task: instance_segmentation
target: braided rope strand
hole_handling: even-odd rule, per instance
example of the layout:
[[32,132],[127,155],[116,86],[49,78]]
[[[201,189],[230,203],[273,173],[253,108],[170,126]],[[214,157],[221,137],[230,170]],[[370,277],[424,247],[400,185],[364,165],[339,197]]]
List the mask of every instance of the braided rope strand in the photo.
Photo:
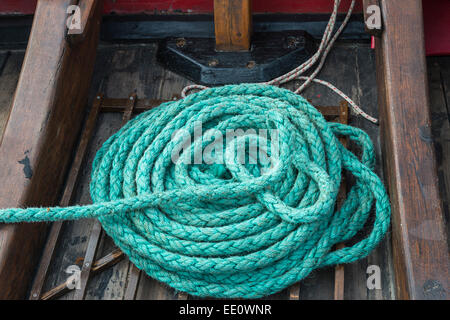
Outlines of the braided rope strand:
[[[346,125],[326,122],[322,115],[302,97],[288,90],[265,84],[242,84],[206,89],[178,101],[167,102],[134,118],[105,142],[94,159],[90,189],[94,204],[83,206],[0,210],[0,222],[12,223],[97,218],[106,232],[137,267],[152,277],[176,289],[196,296],[258,298],[275,293],[301,280],[315,269],[334,264],[348,263],[366,257],[382,239],[390,224],[390,204],[384,186],[374,172],[374,148],[368,136],[362,130]],[[185,164],[181,161],[173,162],[170,157],[177,144],[176,130],[183,129],[192,132],[197,121],[201,121],[207,127],[223,131],[227,128],[277,129],[279,133],[279,154],[271,170],[239,163],[237,157],[226,148],[224,165]],[[353,245],[333,252],[333,245],[351,239],[366,223],[373,206],[375,210],[372,228],[366,238]],[[343,169],[353,175],[356,181],[340,209],[335,207]],[[347,136],[362,149],[360,160],[340,144],[337,136]],[[186,152],[190,153],[196,144],[204,147],[203,142],[195,140]],[[232,146],[239,139],[252,139],[251,135],[230,140]]]

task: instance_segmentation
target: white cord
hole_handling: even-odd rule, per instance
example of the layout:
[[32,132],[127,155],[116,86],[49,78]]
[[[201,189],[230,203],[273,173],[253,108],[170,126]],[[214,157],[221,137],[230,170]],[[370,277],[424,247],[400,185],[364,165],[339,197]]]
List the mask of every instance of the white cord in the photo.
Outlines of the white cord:
[[[344,20],[336,32],[332,36],[336,21],[340,0],[335,0],[333,10],[329,21],[326,27],[317,52],[309,59],[298,67],[283,75],[267,82],[263,83],[269,85],[278,85],[297,79],[306,81],[298,88],[294,92],[298,94],[302,92],[311,82],[319,83],[329,88],[339,95],[349,103],[354,112],[360,115],[366,119],[374,123],[378,123],[378,120],[364,112],[357,104],[340,90],[330,83],[319,79],[315,78],[322,68],[327,56],[336,40],[342,32],[350,19],[356,0],[352,0]],[[201,85],[196,84],[187,86],[182,90],[181,95],[184,99],[188,92],[195,89],[200,90],[206,89],[208,87]],[[315,70],[308,76],[302,76],[302,74],[311,68],[320,59],[319,63]]]

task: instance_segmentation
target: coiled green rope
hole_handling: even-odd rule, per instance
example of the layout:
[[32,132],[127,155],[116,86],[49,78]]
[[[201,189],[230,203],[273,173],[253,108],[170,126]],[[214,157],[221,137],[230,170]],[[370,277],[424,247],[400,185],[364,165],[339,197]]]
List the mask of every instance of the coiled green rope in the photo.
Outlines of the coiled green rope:
[[[268,85],[243,84],[207,89],[177,101],[165,103],[133,119],[107,141],[98,152],[93,165],[91,187],[92,205],[67,207],[15,209],[0,210],[0,222],[45,221],[98,218],[105,230],[138,268],[176,289],[197,296],[258,298],[277,292],[302,279],[316,268],[355,261],[368,255],[386,233],[390,220],[390,204],[383,185],[374,172],[374,148],[368,136],[362,131],[351,126],[326,122],[322,115],[302,97],[284,89]],[[227,147],[224,165],[189,165],[179,161],[174,165],[171,155],[178,142],[171,135],[180,128],[193,132],[195,121],[202,121],[204,128],[215,128],[221,131],[238,128],[277,129],[279,133],[279,158],[270,170],[240,164]],[[333,251],[333,245],[352,238],[366,222],[375,199],[375,213],[372,230],[367,237],[352,246]],[[351,173],[356,181],[339,211],[334,208],[343,169]],[[336,136],[347,136],[363,149],[360,160],[340,144]]]

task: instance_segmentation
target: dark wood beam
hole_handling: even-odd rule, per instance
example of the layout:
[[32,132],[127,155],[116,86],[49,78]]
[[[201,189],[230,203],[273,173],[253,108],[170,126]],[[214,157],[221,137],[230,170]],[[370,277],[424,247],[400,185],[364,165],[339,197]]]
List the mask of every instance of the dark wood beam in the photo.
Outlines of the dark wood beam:
[[439,196],[435,154],[431,132],[430,109],[424,45],[422,6],[421,0],[390,1],[380,1],[384,25],[382,37],[376,43],[377,78],[379,97],[381,135],[386,173],[392,207],[392,225],[393,253],[396,282],[396,296],[400,299],[448,299],[449,285],[449,257],[444,222],[444,214],[441,200]]
[[[101,1],[97,1],[90,26],[83,41],[76,45],[69,46],[65,40],[67,15],[66,8],[74,2],[70,0],[43,1],[38,2],[26,53],[8,121],[0,147],[0,180],[3,186],[0,190],[0,207],[50,206],[56,203],[67,172],[72,150],[76,143],[83,118],[90,81],[93,70],[99,31],[101,7]],[[48,225],[41,223],[0,225],[0,299],[21,299],[25,297],[40,256]]]
[[214,0],[214,20],[216,44],[216,49],[219,51],[246,51],[250,49],[250,40],[252,24],[251,21],[251,0]]

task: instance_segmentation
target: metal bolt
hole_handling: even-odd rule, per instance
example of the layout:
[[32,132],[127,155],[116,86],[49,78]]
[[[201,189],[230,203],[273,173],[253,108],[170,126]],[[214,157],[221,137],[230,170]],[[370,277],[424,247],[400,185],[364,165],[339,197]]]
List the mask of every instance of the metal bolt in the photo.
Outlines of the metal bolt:
[[287,37],[287,46],[289,49],[293,49],[297,47],[300,43],[301,42],[299,38],[294,36],[291,36]]
[[133,100],[133,97],[128,98],[131,100]]
[[255,61],[249,61],[248,63],[247,61],[246,67],[249,69],[251,69],[255,67],[256,63]]
[[213,67],[217,66],[219,63],[220,62],[216,59],[213,59],[208,62],[208,66]]
[[90,264],[89,263],[85,263],[85,266],[88,267],[89,267]]
[[33,293],[32,297],[33,296],[35,298],[38,296],[37,293]]
[[100,99],[100,96],[95,97],[98,99]]
[[176,41],[176,46],[180,48],[184,47],[186,45],[186,41],[185,38],[177,38]]

